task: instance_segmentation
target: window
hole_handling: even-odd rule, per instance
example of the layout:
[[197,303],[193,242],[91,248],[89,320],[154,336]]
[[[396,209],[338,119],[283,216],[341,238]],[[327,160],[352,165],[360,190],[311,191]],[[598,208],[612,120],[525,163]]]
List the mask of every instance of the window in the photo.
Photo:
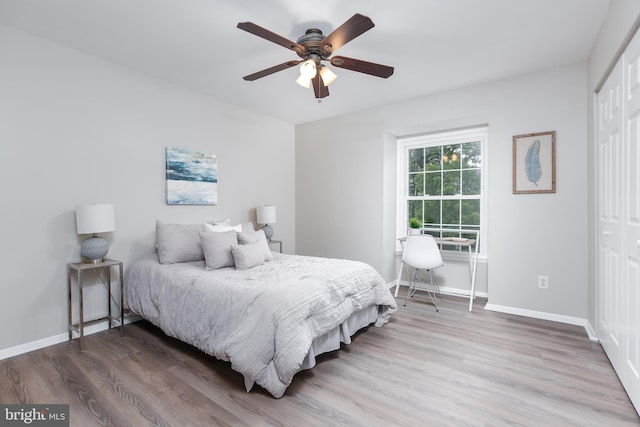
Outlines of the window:
[[[481,252],[486,218],[485,212],[484,176],[483,169],[486,162],[483,157],[488,131],[486,127],[457,131],[453,131],[408,138],[398,139],[398,184],[398,220],[397,233],[399,237],[406,235],[410,218],[417,218],[421,228],[442,229],[447,231],[430,233],[443,237],[475,238],[475,233],[464,233],[470,230],[480,232]],[[443,245],[443,250],[458,251],[467,249],[452,245]]]

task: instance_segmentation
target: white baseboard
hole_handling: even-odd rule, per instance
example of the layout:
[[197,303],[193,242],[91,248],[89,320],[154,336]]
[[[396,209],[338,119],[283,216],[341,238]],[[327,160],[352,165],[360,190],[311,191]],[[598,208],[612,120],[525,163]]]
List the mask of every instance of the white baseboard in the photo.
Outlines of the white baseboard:
[[[591,341],[598,341],[597,334],[588,320],[575,317],[518,308],[487,303],[483,309],[500,312],[551,321],[580,326],[584,327],[586,333]],[[440,287],[440,291],[444,294],[469,297],[471,291],[455,288]],[[482,292],[476,292],[476,296],[487,298],[489,294]],[[386,284],[390,289],[396,286],[395,280]],[[407,281],[401,281],[399,286],[408,286]]]
[[[68,341],[68,332],[41,339],[16,346],[0,350],[0,360],[6,359],[15,356]],[[84,328],[84,334],[85,336],[104,331],[108,329],[108,324],[106,320],[103,322],[99,322]],[[125,316],[125,325],[137,321],[141,319],[141,317],[135,315]]]
[[563,315],[518,308],[487,303],[484,308],[488,310],[523,316],[533,318],[552,321],[584,327],[589,339],[593,341],[597,341],[597,337],[593,329],[590,324],[586,319]]
[[[450,287],[440,286],[440,291],[442,294],[466,297],[468,298],[470,295],[470,290],[463,289]],[[477,292],[474,294],[478,297],[487,298],[488,294],[485,292]],[[395,280],[386,284],[389,288],[389,289],[393,288],[397,285]],[[404,281],[400,281],[400,286],[408,287],[408,282]],[[417,286],[417,290],[426,290],[426,288],[422,288],[421,286]]]
[[599,340],[597,336],[597,333],[595,329],[588,320],[586,322],[585,329],[588,335],[590,340],[599,342]]

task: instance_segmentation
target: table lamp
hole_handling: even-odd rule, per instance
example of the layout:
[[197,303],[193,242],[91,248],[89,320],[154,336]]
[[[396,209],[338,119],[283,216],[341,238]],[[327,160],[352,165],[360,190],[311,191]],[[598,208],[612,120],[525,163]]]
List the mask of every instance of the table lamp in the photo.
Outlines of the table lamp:
[[76,206],[76,218],[77,234],[92,234],[93,236],[87,239],[82,243],[80,254],[90,263],[97,263],[102,262],[109,249],[109,245],[107,240],[101,237],[97,236],[97,233],[111,232],[115,230],[114,209],[112,204],[89,204]]
[[273,229],[269,224],[276,223],[276,206],[272,205],[267,205],[263,206],[256,207],[257,215],[257,222],[263,224],[262,230],[264,231],[266,238],[270,241],[273,234]]

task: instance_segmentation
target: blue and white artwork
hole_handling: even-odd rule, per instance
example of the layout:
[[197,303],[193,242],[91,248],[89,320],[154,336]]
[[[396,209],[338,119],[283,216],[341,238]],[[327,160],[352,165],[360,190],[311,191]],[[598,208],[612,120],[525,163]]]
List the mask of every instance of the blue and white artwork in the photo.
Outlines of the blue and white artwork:
[[166,188],[167,204],[200,205],[217,205],[217,160],[215,155],[178,148],[166,147]]

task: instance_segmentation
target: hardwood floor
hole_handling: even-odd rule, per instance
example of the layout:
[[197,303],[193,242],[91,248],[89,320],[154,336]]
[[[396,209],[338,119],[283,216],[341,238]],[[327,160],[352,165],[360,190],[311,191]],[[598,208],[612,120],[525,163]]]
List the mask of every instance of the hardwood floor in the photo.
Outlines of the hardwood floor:
[[189,346],[168,337],[145,321],[127,325],[124,338],[114,329],[85,337],[85,351],[79,351],[77,342],[65,343],[0,361],[0,403],[69,403],[71,426],[259,426],[268,425],[309,426],[615,426],[640,425],[640,420],[599,344],[589,341],[583,328],[482,310],[485,301],[477,300],[472,314],[466,310],[467,300],[445,295],[438,313],[419,293],[406,308],[399,298],[399,310],[383,328],[370,327],[341,350],[319,357],[316,368],[298,374],[282,399],[275,399],[257,385],[249,394],[245,392],[241,375],[233,371],[228,363],[216,360]]

